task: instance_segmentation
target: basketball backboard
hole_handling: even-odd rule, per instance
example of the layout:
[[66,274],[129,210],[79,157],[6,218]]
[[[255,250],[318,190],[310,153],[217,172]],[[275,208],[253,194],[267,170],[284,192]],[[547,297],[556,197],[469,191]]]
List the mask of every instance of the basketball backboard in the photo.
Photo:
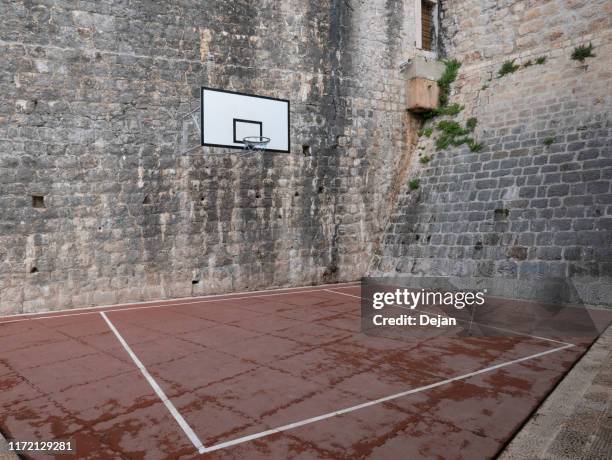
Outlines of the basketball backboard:
[[290,147],[290,102],[286,100],[217,89],[202,87],[201,92],[201,146],[229,148],[245,148],[245,138],[261,137],[270,138],[264,151],[289,153]]

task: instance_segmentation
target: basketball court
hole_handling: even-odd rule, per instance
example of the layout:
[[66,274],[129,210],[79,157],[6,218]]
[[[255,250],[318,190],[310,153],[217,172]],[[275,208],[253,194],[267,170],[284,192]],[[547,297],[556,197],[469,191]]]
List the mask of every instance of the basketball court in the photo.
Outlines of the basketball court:
[[[0,318],[0,429],[9,440],[32,441],[72,440],[77,450],[60,458],[322,458],[492,458],[597,337],[597,333],[568,332],[565,337],[517,333],[490,337],[374,337],[361,333],[359,284],[341,284],[85,309]],[[588,316],[600,331],[610,322],[610,312],[593,309]],[[54,458],[38,452],[27,458]]]

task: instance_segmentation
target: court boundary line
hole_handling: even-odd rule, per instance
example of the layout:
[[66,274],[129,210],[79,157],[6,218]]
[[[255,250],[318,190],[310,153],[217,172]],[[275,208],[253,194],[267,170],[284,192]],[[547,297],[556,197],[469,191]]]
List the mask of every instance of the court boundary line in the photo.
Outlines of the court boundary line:
[[488,372],[560,351],[575,346],[570,343],[561,347],[558,347],[504,363],[497,364],[483,369],[451,378],[438,382],[391,395],[339,410],[327,413],[257,433],[221,443],[206,448],[200,453],[207,453],[226,448],[286,431],[348,413],[389,401],[438,387],[450,383],[479,375]]
[[244,291],[220,294],[210,294],[202,296],[186,297],[180,297],[172,299],[149,300],[125,303],[112,304],[99,306],[83,307],[71,308],[56,310],[51,310],[40,312],[36,312],[20,313],[0,316],[0,321],[5,318],[40,315],[66,312],[108,308],[116,308],[133,305],[141,305],[158,302],[173,302],[187,300],[195,300],[206,299],[225,296],[234,296],[252,293],[252,294],[283,291],[299,290],[303,291],[324,290],[330,286],[350,287],[362,285],[360,281],[350,281],[339,283],[331,283],[312,286],[302,286],[278,288],[249,291]]
[[[87,315],[100,313],[100,309],[108,309],[107,312],[116,312],[131,311],[135,310],[188,305],[235,300],[241,300],[293,294],[299,294],[315,292],[324,292],[328,289],[324,287],[330,285],[322,285],[311,288],[283,288],[276,290],[248,291],[243,293],[225,294],[219,294],[195,298],[187,297],[187,298],[163,301],[146,301],[127,304],[123,304],[78,308],[36,313],[28,313],[13,315],[9,315],[0,317],[0,325],[29,321]],[[159,305],[143,305],[155,302],[169,302]],[[3,321],[3,319],[14,317],[18,319]],[[268,294],[256,294],[256,292],[271,292]],[[351,284],[351,286],[343,286],[346,287],[359,286],[359,284]],[[191,300],[184,302],[175,302],[178,300]],[[257,295],[248,295],[251,291]],[[232,295],[238,297],[223,297]],[[288,292],[276,292],[278,291],[290,291]],[[68,313],[73,311],[78,313]]]
[[[540,340],[542,340],[564,345],[575,346],[575,344],[545,337],[532,335],[508,329],[495,326],[492,326],[472,321],[469,321],[470,323],[485,327],[502,331],[526,337],[534,338]],[[431,316],[435,315],[433,313],[422,310],[414,309],[408,307],[397,305],[393,305],[389,307],[397,308],[406,309],[410,311],[415,311]],[[326,291],[350,297],[356,298],[362,300],[367,300],[362,297],[351,294],[340,292],[334,291],[330,289],[325,289]],[[464,322],[468,322],[468,321],[460,318],[454,318],[458,321]]]
[[204,453],[206,448],[197,435],[166,395],[163,390],[151,375],[135,353],[108,317],[105,312],[98,312],[103,318],[122,346],[160,399],[183,431],[192,443],[199,453]]

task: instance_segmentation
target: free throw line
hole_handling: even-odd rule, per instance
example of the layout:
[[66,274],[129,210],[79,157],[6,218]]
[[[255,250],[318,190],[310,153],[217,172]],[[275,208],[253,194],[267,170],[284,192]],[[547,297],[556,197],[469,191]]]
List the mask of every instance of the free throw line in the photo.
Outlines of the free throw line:
[[274,434],[293,429],[337,416],[345,414],[379,404],[406,396],[438,387],[453,382],[465,379],[508,366],[563,350],[575,346],[568,343],[567,345],[503,363],[492,366],[473,372],[448,379],[439,382],[402,392],[336,411],[324,414],[307,419],[239,438],[211,446],[203,449],[200,453],[206,453],[222,449],[268,436]]
[[107,316],[105,312],[100,312],[100,314],[116,337],[155,392],[161,400],[184,432],[196,448],[199,453],[204,453],[206,449],[201,441],[173,404],[168,398],[164,392],[147,370],[143,364],[136,355]]

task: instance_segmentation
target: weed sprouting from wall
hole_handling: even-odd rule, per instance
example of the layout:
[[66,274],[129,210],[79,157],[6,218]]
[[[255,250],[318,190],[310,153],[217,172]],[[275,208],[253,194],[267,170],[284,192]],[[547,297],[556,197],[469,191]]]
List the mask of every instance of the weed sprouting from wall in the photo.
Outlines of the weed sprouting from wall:
[[515,60],[513,59],[514,60],[509,60],[504,62],[498,72],[498,78],[500,78],[506,75],[516,72],[520,67],[519,65],[515,64]]
[[475,117],[470,117],[466,122],[466,128],[471,132],[473,132],[475,129],[477,125],[478,121]]
[[594,48],[591,42],[589,45],[587,46],[582,45],[575,48],[571,56],[572,59],[580,62],[584,62],[588,58],[597,56],[592,52]]
[[465,129],[461,125],[454,121],[445,120],[441,121],[437,124],[437,128],[441,133],[440,137],[436,140],[436,148],[439,150],[443,150],[451,146],[459,146],[466,144],[473,153],[482,150],[483,145],[476,142],[473,138],[469,137],[469,134],[474,131],[477,124],[477,119],[473,117],[467,120]]
[[440,94],[439,98],[440,106],[445,107],[448,103],[450,92],[450,87],[452,83],[456,80],[461,63],[455,59],[445,61],[445,70],[444,72],[438,81],[438,83],[440,90]]
[[450,88],[452,83],[456,80],[461,64],[458,60],[444,60],[445,69],[442,75],[437,82],[440,90],[439,99],[439,108],[427,111],[422,113],[421,117],[424,121],[435,117],[439,115],[456,115],[464,108],[458,104],[448,105],[450,94]]
[[466,144],[467,144],[471,152],[477,152],[481,151],[484,147],[485,146],[481,143],[476,142],[474,139],[470,138],[466,140]]

